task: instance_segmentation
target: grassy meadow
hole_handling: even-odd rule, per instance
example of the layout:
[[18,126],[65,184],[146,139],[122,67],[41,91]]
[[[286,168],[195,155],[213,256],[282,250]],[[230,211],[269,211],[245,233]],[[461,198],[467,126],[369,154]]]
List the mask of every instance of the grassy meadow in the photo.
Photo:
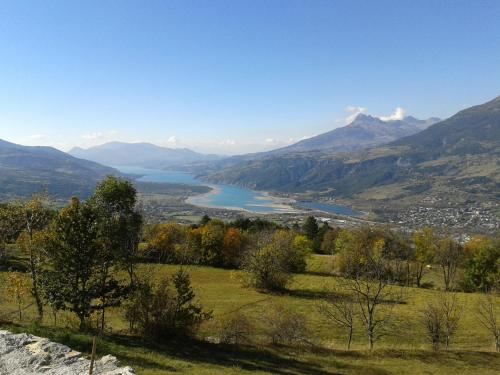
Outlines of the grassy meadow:
[[[460,327],[448,351],[433,352],[426,339],[420,311],[439,293],[440,278],[439,269],[430,269],[423,281],[433,284],[435,289],[405,288],[405,302],[394,306],[386,334],[375,343],[375,350],[369,352],[361,321],[356,324],[352,351],[345,351],[345,333],[324,319],[318,312],[318,305],[339,279],[330,275],[332,258],[328,256],[313,256],[309,261],[307,273],[296,276],[286,294],[264,294],[241,286],[240,272],[207,267],[187,266],[198,299],[206,309],[213,310],[214,319],[201,327],[197,339],[172,339],[163,344],[148,342],[129,334],[120,309],[115,309],[108,314],[108,334],[99,341],[98,354],[114,354],[125,364],[132,366],[138,374],[150,375],[158,374],[397,374],[497,374],[500,370],[500,355],[493,352],[492,341],[487,332],[479,323],[473,310],[480,295],[462,293],[458,295],[463,307]],[[2,328],[22,332],[31,332],[61,342],[86,353],[90,351],[91,335],[77,332],[77,321],[69,315],[59,312],[56,321],[48,310],[41,326],[32,325],[35,315],[34,307],[27,308],[21,321],[17,318],[15,305],[2,299],[0,318]],[[276,303],[283,303],[306,315],[313,345],[297,347],[272,346],[262,333],[267,311]],[[209,343],[204,339],[217,336],[217,322],[234,311],[240,311],[251,320],[255,332],[248,345],[236,346]],[[178,266],[170,265],[140,265],[140,272],[157,275],[174,273]]]

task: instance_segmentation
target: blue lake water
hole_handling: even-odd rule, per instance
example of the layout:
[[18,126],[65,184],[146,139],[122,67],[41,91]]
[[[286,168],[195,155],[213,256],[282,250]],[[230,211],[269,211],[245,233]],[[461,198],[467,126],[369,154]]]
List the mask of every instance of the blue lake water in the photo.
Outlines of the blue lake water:
[[[264,193],[234,186],[219,184],[212,184],[196,179],[192,174],[184,172],[139,168],[141,167],[121,167],[115,167],[124,173],[140,175],[139,181],[165,183],[176,183],[190,185],[203,185],[211,187],[213,190],[209,193],[191,197],[186,202],[197,206],[243,210],[258,213],[267,213],[292,212],[295,210],[285,202],[286,200],[270,197]],[[346,206],[327,204],[316,202],[297,202],[296,205],[302,208],[311,209],[336,214],[348,216],[360,216],[362,213],[353,210]]]

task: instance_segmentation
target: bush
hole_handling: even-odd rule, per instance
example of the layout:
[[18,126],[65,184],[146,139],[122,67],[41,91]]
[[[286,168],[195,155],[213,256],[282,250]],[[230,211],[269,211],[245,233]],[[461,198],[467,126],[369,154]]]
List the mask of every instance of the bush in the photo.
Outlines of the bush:
[[205,312],[201,306],[195,302],[195,295],[191,286],[189,274],[181,268],[171,279],[164,277],[158,282],[154,283],[149,280],[141,281],[135,292],[125,308],[125,317],[129,322],[131,331],[138,331],[149,337],[162,338],[168,336],[181,336],[194,334],[202,322],[211,318],[211,312]]
[[246,276],[245,281],[247,285],[252,286],[258,289],[272,291],[285,289],[293,277],[292,272],[304,272],[306,264],[306,258],[311,252],[311,241],[301,235],[297,235],[289,231],[280,230],[275,232],[260,236],[258,242],[253,251],[248,251],[243,262],[243,268],[246,272]]
[[291,345],[303,343],[308,343],[309,331],[307,327],[307,321],[305,315],[295,311],[293,309],[282,304],[277,304],[268,310],[263,318],[265,326],[265,335],[271,340],[273,344],[280,344]]
[[253,329],[251,324],[245,315],[238,311],[236,311],[226,316],[218,322],[218,335],[220,343],[231,344],[241,344],[250,341],[249,338]]

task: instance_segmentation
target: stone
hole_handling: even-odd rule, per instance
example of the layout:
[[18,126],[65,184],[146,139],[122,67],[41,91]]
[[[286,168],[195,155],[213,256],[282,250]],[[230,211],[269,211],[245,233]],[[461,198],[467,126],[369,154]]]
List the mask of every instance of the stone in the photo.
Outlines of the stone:
[[[90,360],[83,357],[82,353],[77,352],[64,345],[52,342],[48,339],[24,333],[18,334],[14,334],[8,331],[0,330],[0,375],[34,375],[38,374],[53,375],[87,375],[90,367]],[[136,375],[131,367],[120,367],[117,359],[109,354],[94,362],[94,375]]]

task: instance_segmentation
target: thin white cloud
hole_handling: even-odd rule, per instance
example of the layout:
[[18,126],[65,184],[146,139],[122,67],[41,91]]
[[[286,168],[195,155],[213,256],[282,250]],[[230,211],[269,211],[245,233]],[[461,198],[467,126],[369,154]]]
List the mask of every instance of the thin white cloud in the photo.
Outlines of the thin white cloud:
[[347,106],[344,111],[348,113],[348,116],[344,119],[345,124],[350,124],[358,115],[362,113],[366,113],[366,108],[362,107],[354,106]]
[[46,135],[42,134],[33,134],[35,135],[31,135],[30,134],[29,139],[34,140],[39,140],[46,139],[47,137]]
[[397,107],[394,111],[393,113],[388,116],[379,116],[379,118],[383,121],[390,121],[401,120],[405,117],[406,113],[406,110],[400,107]]
[[226,139],[218,143],[221,145],[224,146],[234,146],[236,145],[236,141],[232,139]]
[[91,141],[103,138],[104,134],[101,132],[91,132],[93,133],[84,134],[81,136],[84,140]]
[[167,142],[166,142],[168,146],[175,147],[179,144],[179,141],[176,136],[170,136],[167,140]]

